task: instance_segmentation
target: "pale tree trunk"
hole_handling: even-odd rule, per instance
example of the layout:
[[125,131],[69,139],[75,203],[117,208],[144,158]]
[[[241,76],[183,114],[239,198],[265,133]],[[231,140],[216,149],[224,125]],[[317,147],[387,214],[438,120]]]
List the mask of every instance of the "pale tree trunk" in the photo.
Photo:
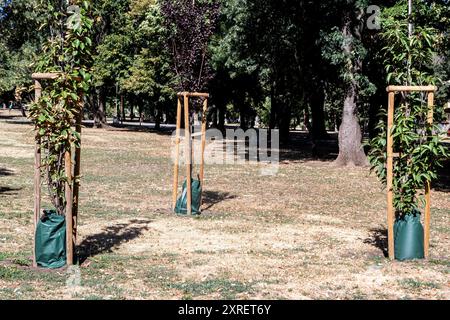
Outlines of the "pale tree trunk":
[[348,165],[363,166],[367,165],[367,159],[361,143],[362,137],[361,131],[358,119],[356,114],[357,110],[356,97],[356,90],[352,87],[347,93],[344,103],[342,123],[339,129],[339,155],[335,162],[336,165],[343,166]]
[[352,46],[352,42],[353,36],[351,30],[351,20],[347,18],[343,28],[344,42],[343,48],[344,52],[348,58],[348,64],[350,78],[347,89],[343,109],[343,113],[342,122],[339,129],[339,153],[338,157],[335,161],[335,165],[342,166],[350,165],[359,166],[365,166],[369,163],[362,147],[362,134],[357,115],[357,105],[358,95],[357,82],[354,76],[356,73],[360,72],[362,67],[360,61],[353,61],[352,56],[353,47]]

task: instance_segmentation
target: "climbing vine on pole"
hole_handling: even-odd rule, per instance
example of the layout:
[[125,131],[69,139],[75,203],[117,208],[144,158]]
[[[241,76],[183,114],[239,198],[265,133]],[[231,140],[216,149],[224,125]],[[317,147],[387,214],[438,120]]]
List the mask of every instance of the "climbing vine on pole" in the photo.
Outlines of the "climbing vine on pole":
[[83,97],[89,89],[91,78],[90,70],[92,41],[90,36],[94,21],[90,18],[90,11],[91,5],[90,1],[81,1],[73,0],[57,8],[50,5],[51,17],[47,25],[51,30],[51,35],[36,64],[36,71],[44,73],[56,73],[57,77],[43,86],[42,97],[30,107],[30,117],[37,129],[37,137],[40,141],[43,151],[43,160],[42,164],[43,174],[46,179],[50,198],[58,214],[64,215],[66,206],[65,187],[68,177],[65,167],[65,154],[80,143],[79,133],[72,127],[77,117],[81,114],[83,107]]

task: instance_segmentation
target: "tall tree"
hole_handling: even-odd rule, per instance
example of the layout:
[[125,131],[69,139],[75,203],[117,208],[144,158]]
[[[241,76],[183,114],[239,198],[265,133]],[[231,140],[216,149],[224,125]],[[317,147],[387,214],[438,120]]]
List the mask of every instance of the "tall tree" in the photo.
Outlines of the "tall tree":
[[326,50],[322,53],[330,62],[338,67],[338,77],[343,93],[342,122],[339,129],[339,155],[335,162],[339,166],[351,165],[362,166],[368,164],[367,159],[362,146],[362,135],[361,128],[358,117],[358,107],[361,103],[362,96],[369,96],[375,92],[375,88],[373,85],[363,73],[363,62],[367,54],[367,51],[362,42],[362,33],[365,26],[364,11],[367,6],[366,1],[356,1],[350,0],[346,1],[335,1],[332,12],[340,17],[339,25],[324,33],[324,40]]

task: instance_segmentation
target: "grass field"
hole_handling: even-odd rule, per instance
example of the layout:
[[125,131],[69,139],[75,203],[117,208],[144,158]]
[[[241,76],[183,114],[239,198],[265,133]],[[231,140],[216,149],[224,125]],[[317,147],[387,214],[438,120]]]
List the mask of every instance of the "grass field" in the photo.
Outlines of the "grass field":
[[[429,261],[391,262],[384,257],[386,210],[386,197],[377,179],[365,168],[335,168],[331,162],[292,156],[282,162],[277,176],[260,176],[258,165],[206,166],[204,214],[196,218],[182,218],[170,213],[172,181],[172,167],[170,159],[171,137],[148,132],[85,129],[83,133],[82,174],[78,247],[84,258],[79,269],[51,271],[33,270],[31,264],[33,229],[33,127],[28,124],[7,123],[0,120],[0,299],[302,299],[450,299],[450,201],[449,192],[434,190],[432,194],[432,224],[430,257]],[[78,272],[81,280],[80,286],[68,286]]]

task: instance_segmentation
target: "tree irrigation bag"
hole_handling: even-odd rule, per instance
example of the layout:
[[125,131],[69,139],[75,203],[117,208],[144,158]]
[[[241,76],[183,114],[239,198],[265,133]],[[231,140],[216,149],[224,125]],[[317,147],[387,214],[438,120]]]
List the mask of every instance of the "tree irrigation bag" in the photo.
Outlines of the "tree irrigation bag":
[[59,215],[53,210],[44,210],[44,214],[38,222],[36,233],[36,245],[35,250],[36,258],[36,262],[39,267],[49,268],[54,269],[63,267],[66,263],[66,224],[65,217]]
[[[192,199],[191,204],[192,214],[197,215],[201,213],[200,209],[200,205],[202,190],[201,184],[199,180],[191,179],[191,187]],[[185,180],[183,184],[182,191],[181,195],[177,201],[175,209],[175,213],[180,214],[187,215],[187,181]]]
[[417,211],[411,214],[408,214],[401,218],[397,219],[394,225],[394,235],[395,257],[396,259],[401,261],[405,260],[420,259],[424,259],[424,230],[420,220],[420,212]]

